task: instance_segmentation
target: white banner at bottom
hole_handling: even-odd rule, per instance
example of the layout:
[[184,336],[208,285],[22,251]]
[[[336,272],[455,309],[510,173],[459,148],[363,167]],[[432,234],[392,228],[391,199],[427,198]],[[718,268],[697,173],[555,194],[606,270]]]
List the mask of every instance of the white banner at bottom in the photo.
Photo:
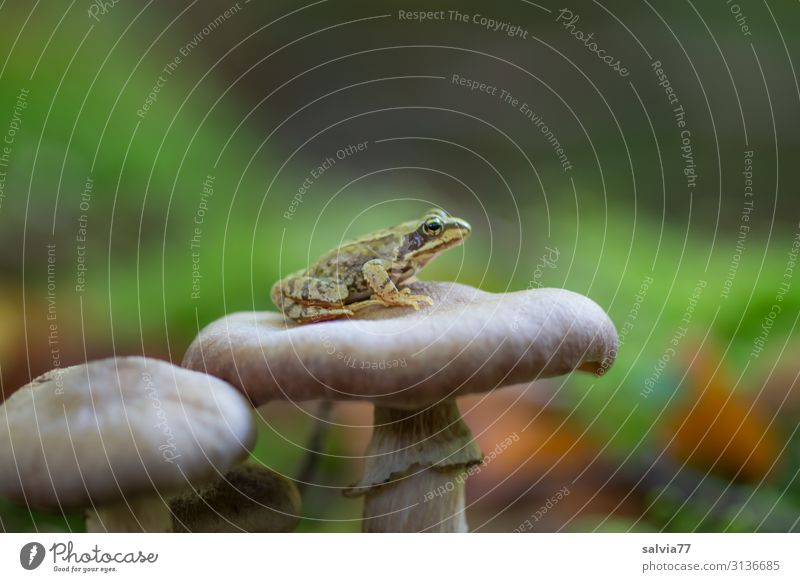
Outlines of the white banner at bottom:
[[261,580],[322,580],[326,582],[370,580],[416,582],[442,575],[461,581],[497,581],[559,579],[665,580],[800,580],[800,537],[792,534],[624,534],[161,534],[0,534],[0,580],[94,580],[123,581],[160,580],[197,575],[207,580],[251,579],[254,574]]

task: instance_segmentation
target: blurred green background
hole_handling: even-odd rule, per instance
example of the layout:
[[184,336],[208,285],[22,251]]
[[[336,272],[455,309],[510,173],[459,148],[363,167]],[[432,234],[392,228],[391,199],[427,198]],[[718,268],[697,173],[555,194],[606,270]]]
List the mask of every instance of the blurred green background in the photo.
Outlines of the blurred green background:
[[[566,485],[571,493],[534,523],[534,531],[787,531],[800,529],[798,341],[795,337],[800,301],[794,273],[800,217],[797,60],[800,6],[787,2],[700,3],[680,2],[571,3],[572,28],[553,2],[445,2],[435,9],[460,11],[470,19],[417,22],[401,18],[398,12],[427,9],[423,2],[153,2],[145,4],[6,0],[0,4],[0,133],[7,137],[0,195],[0,379],[5,396],[46,370],[115,354],[144,354],[177,362],[202,325],[232,311],[272,309],[269,286],[345,239],[407,220],[436,204],[472,222],[474,232],[465,245],[427,267],[420,278],[454,280],[494,292],[552,285],[586,294],[610,313],[622,337],[617,363],[602,379],[574,375],[462,401],[465,416],[485,451],[516,431],[521,441],[468,483],[470,525],[478,531],[512,531]],[[337,405],[314,487],[308,490],[301,531],[358,531],[360,504],[339,491],[357,480],[372,417],[369,405]],[[265,406],[256,458],[291,477],[299,468],[316,403]],[[7,531],[82,529],[81,518],[30,511],[0,500],[0,524]],[[367,149],[338,160],[295,198],[312,171],[342,148],[363,142]],[[592,33],[598,46],[625,64],[630,75],[617,75],[574,32]],[[522,27],[524,38],[485,28],[475,14]],[[453,74],[497,88],[494,95],[453,83]],[[551,135],[524,115],[523,102],[543,120]],[[662,68],[678,101],[671,103],[656,69]],[[563,149],[569,168],[560,161],[552,139]],[[686,127],[678,127],[677,106],[684,109]]]

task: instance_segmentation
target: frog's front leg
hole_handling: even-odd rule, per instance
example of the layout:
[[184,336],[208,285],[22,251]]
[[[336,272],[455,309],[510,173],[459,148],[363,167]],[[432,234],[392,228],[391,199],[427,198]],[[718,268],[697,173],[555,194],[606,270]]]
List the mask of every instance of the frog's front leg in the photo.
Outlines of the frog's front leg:
[[271,295],[274,303],[287,317],[301,323],[323,321],[353,315],[353,311],[344,307],[344,301],[347,297],[349,292],[346,286],[335,279],[329,278],[318,278],[306,276],[292,276],[280,281],[273,287]]
[[427,295],[412,295],[408,289],[398,290],[387,269],[391,267],[391,261],[380,259],[374,259],[365,263],[362,268],[363,274],[375,297],[388,306],[410,306],[418,311],[422,303],[433,305],[433,300]]

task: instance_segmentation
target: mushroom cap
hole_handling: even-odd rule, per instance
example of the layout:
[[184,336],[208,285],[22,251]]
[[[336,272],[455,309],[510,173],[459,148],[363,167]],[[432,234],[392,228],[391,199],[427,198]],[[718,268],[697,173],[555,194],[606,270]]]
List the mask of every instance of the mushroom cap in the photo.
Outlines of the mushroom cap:
[[410,308],[377,306],[362,310],[354,318],[299,325],[274,312],[242,312],[223,317],[203,329],[186,352],[183,366],[215,375],[240,388],[257,407],[276,398],[297,401],[317,399],[366,400],[383,407],[413,409],[466,394],[484,392],[508,385],[559,375],[578,369],[602,374],[613,362],[618,344],[616,329],[604,311],[593,301],[577,293],[559,289],[539,289],[497,294],[454,283],[416,282],[409,285],[411,293],[432,296],[434,304],[417,312]]
[[10,396],[0,408],[0,494],[32,506],[74,508],[107,503],[138,494],[170,493],[222,473],[248,454],[255,441],[255,425],[251,407],[238,391],[221,380],[158,360],[135,357],[119,357],[51,371],[36,379]]

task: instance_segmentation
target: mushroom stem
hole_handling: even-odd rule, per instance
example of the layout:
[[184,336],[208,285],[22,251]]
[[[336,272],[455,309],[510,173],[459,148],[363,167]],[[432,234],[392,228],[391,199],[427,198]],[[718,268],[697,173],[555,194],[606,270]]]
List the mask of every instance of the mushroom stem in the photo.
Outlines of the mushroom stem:
[[403,410],[381,407],[375,407],[373,436],[367,449],[364,477],[350,494],[365,494],[364,521],[363,530],[369,532],[466,532],[464,469],[479,462],[482,457],[469,429],[463,420],[454,400],[447,400],[419,410]]
[[92,533],[126,533],[153,532],[160,533],[172,531],[172,515],[167,501],[157,496],[141,496],[87,510],[86,522],[87,532]]
[[[390,484],[375,487],[366,494],[363,517],[363,531],[369,533],[392,532],[418,532],[465,533],[469,531],[464,511],[465,505],[464,469],[459,467],[446,470],[430,468],[418,470],[416,474],[401,478]],[[428,500],[424,495],[431,491],[432,498]]]

